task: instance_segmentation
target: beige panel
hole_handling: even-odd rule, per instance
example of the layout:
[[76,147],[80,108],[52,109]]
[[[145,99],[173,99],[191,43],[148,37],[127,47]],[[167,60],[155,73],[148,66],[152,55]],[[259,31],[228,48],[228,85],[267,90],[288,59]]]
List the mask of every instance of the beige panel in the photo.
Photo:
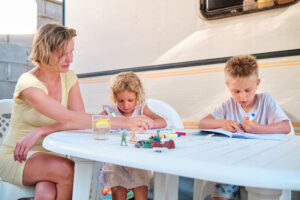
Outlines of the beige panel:
[[[144,84],[148,98],[154,98],[162,100],[168,103],[176,109],[184,121],[189,122],[195,122],[210,113],[218,105],[230,96],[229,92],[226,87],[223,72],[224,64],[218,64],[198,67],[183,68],[174,70],[166,70],[138,73]],[[259,69],[261,80],[261,84],[258,92],[267,92],[274,96],[279,104],[293,121],[298,122],[300,121],[300,56],[286,57],[274,59],[269,59],[259,60]],[[99,78],[80,79],[80,85],[86,106],[88,111],[96,113],[101,111],[101,105],[109,103],[108,93],[109,77],[97,77]]]

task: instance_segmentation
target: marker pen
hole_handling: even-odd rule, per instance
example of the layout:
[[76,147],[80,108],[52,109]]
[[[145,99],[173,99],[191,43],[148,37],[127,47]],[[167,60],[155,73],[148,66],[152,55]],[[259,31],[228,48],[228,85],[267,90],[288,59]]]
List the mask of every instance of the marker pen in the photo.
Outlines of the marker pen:
[[250,123],[253,119],[254,119],[255,115],[256,114],[252,113],[249,118]]
[[113,110],[111,110],[110,113],[113,117],[117,117],[116,116]]

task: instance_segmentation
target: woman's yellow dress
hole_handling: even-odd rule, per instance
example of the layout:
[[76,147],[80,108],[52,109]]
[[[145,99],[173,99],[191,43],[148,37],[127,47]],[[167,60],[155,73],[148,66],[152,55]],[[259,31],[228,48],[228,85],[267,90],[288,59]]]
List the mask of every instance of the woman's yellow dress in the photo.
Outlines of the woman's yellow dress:
[[[11,183],[22,186],[23,171],[26,161],[21,163],[14,161],[14,149],[17,142],[36,128],[48,125],[55,123],[55,120],[49,118],[42,114],[37,111],[26,102],[18,98],[19,94],[24,90],[28,88],[33,87],[41,89],[48,95],[48,91],[44,84],[38,80],[33,74],[27,73],[22,74],[17,83],[13,97],[14,100],[10,126],[9,130],[5,138],[2,146],[0,150],[0,177],[4,180]],[[62,95],[61,104],[68,108],[68,98],[69,92],[77,80],[77,75],[72,71],[68,71],[70,72],[60,74],[62,87]],[[44,138],[41,138],[33,147],[28,153],[27,159],[35,153],[38,152],[50,152],[42,147],[42,142]]]

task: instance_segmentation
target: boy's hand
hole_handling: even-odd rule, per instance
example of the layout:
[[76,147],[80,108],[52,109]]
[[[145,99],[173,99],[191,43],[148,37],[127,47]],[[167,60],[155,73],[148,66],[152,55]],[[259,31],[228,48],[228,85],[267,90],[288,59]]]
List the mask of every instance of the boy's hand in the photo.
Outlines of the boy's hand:
[[245,131],[246,132],[252,133],[256,133],[259,128],[259,125],[255,120],[249,121],[249,117],[244,117],[244,119],[242,123],[242,127]]
[[222,127],[221,128],[228,131],[236,133],[237,132],[241,132],[242,130],[242,128],[238,122],[230,120],[224,120],[222,124]]

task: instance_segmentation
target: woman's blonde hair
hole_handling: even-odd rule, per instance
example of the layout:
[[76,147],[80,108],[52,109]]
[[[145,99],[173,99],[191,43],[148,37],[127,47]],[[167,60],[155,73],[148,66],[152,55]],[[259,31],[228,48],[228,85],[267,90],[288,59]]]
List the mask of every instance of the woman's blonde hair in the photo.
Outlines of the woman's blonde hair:
[[50,65],[50,60],[51,54],[54,50],[58,51],[59,57],[60,59],[64,53],[67,44],[69,40],[76,36],[76,32],[73,28],[68,28],[64,26],[56,24],[46,24],[39,28],[34,37],[32,48],[32,51],[29,57],[29,59],[37,65],[41,65],[42,64],[46,65]]
[[133,72],[131,71],[129,72],[122,72],[113,77],[111,81],[110,91],[111,97],[114,102],[114,104],[117,100],[117,93],[125,91],[133,92],[136,94],[137,102],[139,105],[145,102],[145,94],[143,86],[141,81],[137,75]]
[[257,61],[255,57],[251,55],[237,55],[239,56],[234,56],[227,61],[224,71],[227,82],[230,78],[245,78],[247,77],[257,79],[258,77],[258,66]]

